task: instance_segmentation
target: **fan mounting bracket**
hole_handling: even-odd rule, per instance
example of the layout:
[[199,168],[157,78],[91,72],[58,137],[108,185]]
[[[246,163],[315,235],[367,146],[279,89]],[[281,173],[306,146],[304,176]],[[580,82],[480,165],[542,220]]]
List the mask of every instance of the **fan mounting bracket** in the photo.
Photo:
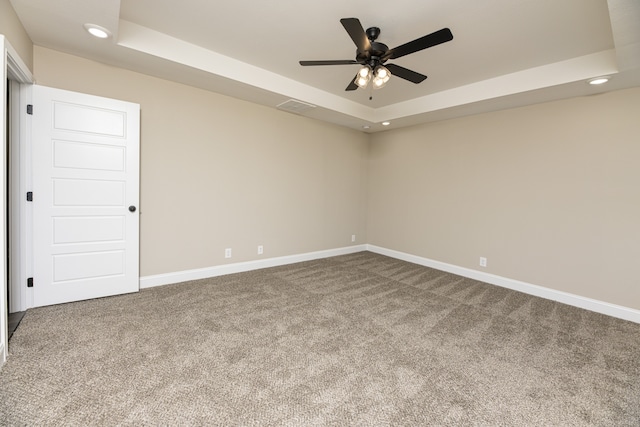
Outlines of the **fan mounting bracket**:
[[373,42],[377,39],[381,32],[380,28],[376,27],[371,27],[366,30],[366,32],[367,38],[372,42]]

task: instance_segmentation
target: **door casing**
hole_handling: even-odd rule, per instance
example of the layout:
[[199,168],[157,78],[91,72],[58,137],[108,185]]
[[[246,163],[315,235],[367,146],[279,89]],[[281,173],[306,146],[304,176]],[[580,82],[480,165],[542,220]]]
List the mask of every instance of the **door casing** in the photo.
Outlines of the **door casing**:
[[[30,100],[30,86],[33,82],[33,78],[29,69],[5,37],[0,34],[0,95],[2,99],[0,103],[0,136],[2,143],[1,153],[2,173],[0,177],[0,196],[2,207],[2,223],[6,224],[7,208],[6,204],[7,198],[6,190],[7,162],[6,156],[7,144],[12,143],[24,144],[20,148],[25,147],[28,140],[28,117],[16,129],[13,125],[11,142],[7,140],[7,127],[12,124],[7,123],[6,84],[8,80],[19,82],[19,99],[17,103],[12,103],[9,108],[18,108],[18,116]],[[0,277],[3,283],[0,295],[0,366],[5,362],[8,352],[8,316],[6,295],[8,286],[6,261],[7,235],[6,230],[3,225],[0,229]],[[20,246],[18,253],[27,255],[20,261],[20,265],[28,265],[29,242],[25,234],[27,230],[25,223],[24,229],[21,225],[19,230],[12,230],[18,233]],[[17,173],[19,178],[11,177],[12,190],[18,192],[26,184],[27,175],[26,168],[21,168]],[[20,283],[26,270],[18,270],[14,293],[24,291],[26,300],[26,275],[24,282]],[[27,209],[25,200],[17,207],[11,206],[19,211],[21,207]],[[10,251],[17,250],[11,246]]]

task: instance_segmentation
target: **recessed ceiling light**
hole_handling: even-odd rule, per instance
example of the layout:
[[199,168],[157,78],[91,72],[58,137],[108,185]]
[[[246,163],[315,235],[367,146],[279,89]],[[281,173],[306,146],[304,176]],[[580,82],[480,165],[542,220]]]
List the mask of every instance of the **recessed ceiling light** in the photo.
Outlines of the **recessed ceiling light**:
[[588,83],[592,85],[598,85],[603,84],[609,81],[610,79],[611,78],[607,76],[604,76],[595,78],[589,80]]
[[366,130],[371,128],[370,127],[369,125],[365,125],[361,127]]
[[84,28],[92,35],[98,38],[100,38],[104,39],[110,37],[111,35],[110,31],[103,27],[93,24],[86,23],[88,24],[84,24]]
[[384,126],[386,126],[390,125],[390,122],[389,121],[387,121],[380,123]]

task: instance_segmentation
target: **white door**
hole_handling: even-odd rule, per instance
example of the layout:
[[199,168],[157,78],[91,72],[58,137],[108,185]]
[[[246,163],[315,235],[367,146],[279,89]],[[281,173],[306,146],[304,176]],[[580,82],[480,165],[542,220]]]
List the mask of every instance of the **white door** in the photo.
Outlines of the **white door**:
[[33,90],[32,146],[33,176],[33,280],[34,306],[41,306],[139,291],[139,105],[127,102],[34,85]]

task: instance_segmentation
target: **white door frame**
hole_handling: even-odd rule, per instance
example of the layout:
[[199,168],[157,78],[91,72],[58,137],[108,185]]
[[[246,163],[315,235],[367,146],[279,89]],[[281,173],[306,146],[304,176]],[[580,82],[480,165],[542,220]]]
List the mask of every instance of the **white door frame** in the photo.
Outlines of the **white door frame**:
[[[7,278],[6,251],[7,244],[6,215],[6,201],[7,147],[7,125],[6,120],[7,116],[6,105],[7,94],[6,87],[7,78],[20,83],[18,98],[11,108],[18,106],[19,112],[24,106],[25,110],[30,96],[30,86],[33,82],[33,77],[29,69],[5,37],[0,33],[0,99],[0,136],[2,143],[0,151],[0,162],[2,166],[2,172],[0,176],[0,218],[2,222],[0,228],[0,279],[2,283],[0,295],[0,367],[6,360],[8,349]],[[27,184],[27,151],[28,131],[29,127],[26,120],[20,121],[17,129],[12,129],[13,142],[19,143],[19,168],[16,172],[19,176],[12,176],[12,190],[18,195]],[[19,248],[10,248],[18,251],[11,256],[18,256],[19,271],[16,280],[23,285],[18,285],[21,299],[27,304],[26,279],[29,252],[27,235],[28,229],[26,222],[21,221],[18,226],[18,230],[12,228],[19,236],[18,242]],[[27,210],[26,199],[14,207],[19,219],[27,217]],[[15,210],[11,212],[16,216]]]
[[6,161],[10,171],[9,194],[9,234],[9,257],[8,282],[10,299],[9,304],[10,309],[9,313],[23,311],[33,306],[32,289],[25,286],[27,277],[31,277],[30,270],[31,266],[30,257],[32,224],[31,219],[31,206],[26,200],[26,194],[31,188],[30,159],[31,147],[30,134],[31,130],[30,117],[25,113],[31,97],[31,85],[10,78],[10,114],[12,121],[9,131],[9,150],[10,158]]

